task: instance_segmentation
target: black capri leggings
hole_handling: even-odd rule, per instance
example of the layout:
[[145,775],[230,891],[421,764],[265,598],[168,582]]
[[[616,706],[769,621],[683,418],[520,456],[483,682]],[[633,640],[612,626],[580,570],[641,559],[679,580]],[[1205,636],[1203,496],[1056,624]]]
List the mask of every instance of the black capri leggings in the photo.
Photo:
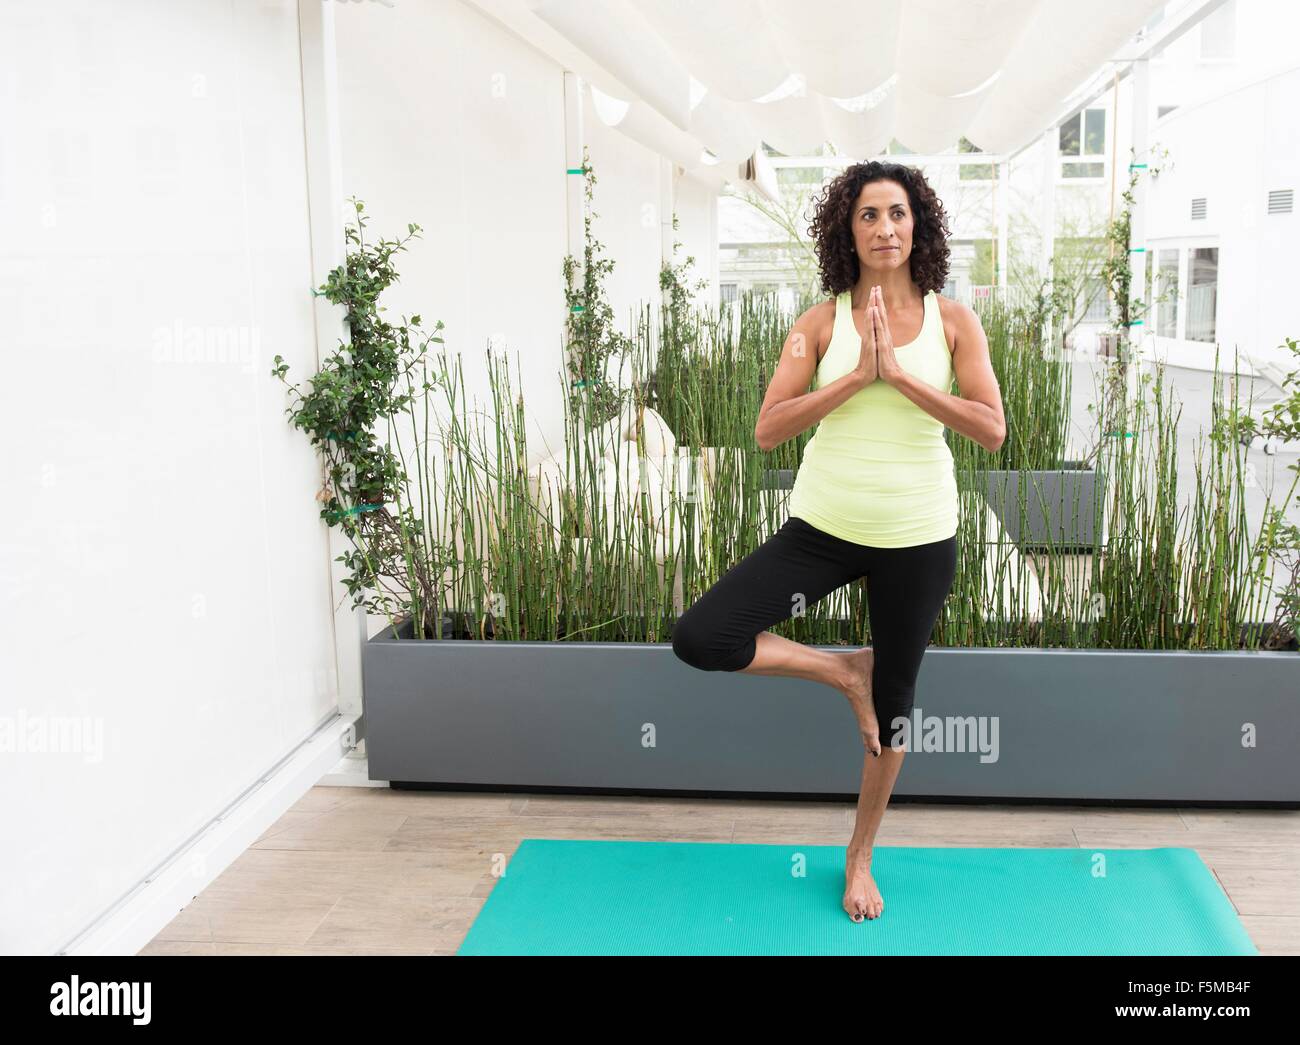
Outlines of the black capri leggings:
[[740,671],[754,660],[757,634],[815,603],[846,583],[865,577],[874,653],[873,696],[882,747],[890,744],[901,729],[894,719],[911,715],[916,678],[937,617],[950,590],[955,575],[956,535],[935,542],[900,548],[865,546],[835,537],[791,515],[767,541],[737,563],[676,620],[672,634],[673,651],[683,662],[705,671]]

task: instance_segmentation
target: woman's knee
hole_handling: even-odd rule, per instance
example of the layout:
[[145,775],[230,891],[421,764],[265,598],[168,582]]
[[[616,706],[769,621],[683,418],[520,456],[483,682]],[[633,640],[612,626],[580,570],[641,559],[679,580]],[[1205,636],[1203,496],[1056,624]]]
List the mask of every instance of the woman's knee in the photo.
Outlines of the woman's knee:
[[752,639],[738,643],[718,629],[699,619],[698,615],[689,610],[675,621],[672,636],[672,646],[674,654],[685,663],[700,670],[712,671],[735,670],[745,666],[752,657],[752,651],[747,658],[746,652]]

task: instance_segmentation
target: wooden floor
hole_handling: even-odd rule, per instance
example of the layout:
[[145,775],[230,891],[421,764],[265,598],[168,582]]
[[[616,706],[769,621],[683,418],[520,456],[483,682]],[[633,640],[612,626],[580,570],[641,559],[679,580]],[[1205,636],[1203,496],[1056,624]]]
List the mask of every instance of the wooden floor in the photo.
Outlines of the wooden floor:
[[[790,801],[673,799],[395,791],[385,788],[315,787],[139,953],[152,954],[454,954],[496,880],[493,872],[525,837],[844,845],[852,832],[851,804]],[[876,840],[877,845],[1106,848],[1193,847],[1215,875],[1262,954],[1300,954],[1300,811],[943,805],[897,802],[890,807]]]

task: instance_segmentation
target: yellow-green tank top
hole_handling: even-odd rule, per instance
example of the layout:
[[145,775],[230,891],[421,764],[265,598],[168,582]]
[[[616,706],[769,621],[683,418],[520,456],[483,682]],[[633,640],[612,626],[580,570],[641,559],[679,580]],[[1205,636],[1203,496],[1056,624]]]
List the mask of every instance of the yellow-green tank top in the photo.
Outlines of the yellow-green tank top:
[[[945,425],[879,377],[825,416],[808,443],[789,500],[789,514],[843,540],[876,547],[904,547],[934,542],[955,535],[958,528],[958,498],[952,454],[943,436]],[[954,375],[936,293],[925,294],[923,326],[914,341],[894,347],[901,368],[944,392],[951,392]],[[862,338],[852,319],[850,290],[837,295],[832,337],[814,376],[814,388],[820,388],[853,370],[860,358]]]

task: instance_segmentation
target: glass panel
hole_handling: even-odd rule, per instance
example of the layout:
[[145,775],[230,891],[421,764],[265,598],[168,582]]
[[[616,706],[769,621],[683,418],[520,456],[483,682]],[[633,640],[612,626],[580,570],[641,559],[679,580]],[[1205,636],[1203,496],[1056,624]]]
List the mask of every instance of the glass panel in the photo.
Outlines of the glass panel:
[[1104,163],[1100,162],[1092,163],[1083,163],[1067,162],[1062,164],[1062,176],[1066,178],[1099,178],[1104,177]]
[[1156,308],[1157,321],[1156,326],[1156,335],[1163,337],[1177,337],[1178,280],[1179,252],[1176,248],[1158,251],[1158,271],[1155,294],[1161,298]]
[[780,167],[775,170],[778,186],[819,186],[826,177],[826,168],[811,166],[800,166],[798,167]]
[[1102,155],[1105,151],[1105,137],[1106,109],[1088,109],[1085,114],[1086,120],[1084,147],[1084,154],[1089,155]]
[[1189,259],[1188,311],[1186,339],[1211,343],[1215,340],[1217,292],[1217,248],[1194,248]]
[[1103,283],[1100,279],[1089,279],[1082,291],[1080,304],[1088,304],[1081,321],[1087,323],[1103,323],[1107,321],[1108,311],[1108,299]]
[[1061,155],[1076,156],[1080,155],[1080,116],[1076,116],[1060,125],[1060,135],[1059,150]]

